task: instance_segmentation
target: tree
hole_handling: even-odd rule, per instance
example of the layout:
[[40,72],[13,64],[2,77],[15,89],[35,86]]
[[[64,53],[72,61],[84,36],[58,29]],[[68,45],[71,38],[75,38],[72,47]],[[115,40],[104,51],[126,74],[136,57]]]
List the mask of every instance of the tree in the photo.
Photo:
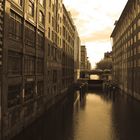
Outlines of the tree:
[[97,63],[96,64],[96,69],[100,69],[103,70],[107,69],[111,70],[112,68],[112,59],[110,58],[107,58],[103,59]]

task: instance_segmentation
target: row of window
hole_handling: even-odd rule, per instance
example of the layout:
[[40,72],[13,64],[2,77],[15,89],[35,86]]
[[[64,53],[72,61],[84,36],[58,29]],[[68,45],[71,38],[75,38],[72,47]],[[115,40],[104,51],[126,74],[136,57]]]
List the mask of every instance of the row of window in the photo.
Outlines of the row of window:
[[[33,0],[28,0],[28,14],[32,17],[34,17],[35,11],[34,13],[35,9],[35,1]],[[44,15],[41,10],[40,12],[39,10],[39,18],[40,24],[41,22],[44,26]],[[23,6],[24,3],[23,0],[13,0],[14,2],[20,6]],[[43,7],[44,7],[45,3],[45,1],[43,0],[39,0],[40,5]]]
[[[23,21],[21,17],[12,11],[11,12],[10,18],[9,29],[9,37],[18,41],[22,41],[23,35]],[[36,37],[36,28],[29,23],[27,21],[25,25],[25,31],[24,29],[25,35],[25,45],[31,47],[35,47]],[[43,48],[44,46],[44,33],[38,30],[37,35],[37,44],[39,48]]]
[[[139,0],[135,0],[131,5],[129,3],[130,8],[129,6],[129,11],[128,9],[126,14],[125,12],[125,17],[124,15],[122,21],[120,18],[119,21],[120,22],[119,25],[116,25],[120,27],[118,28],[116,34],[117,32],[116,36],[115,34],[114,43],[118,41],[121,35],[128,29],[130,25],[139,14],[140,12],[140,5]],[[136,29],[136,25],[134,25],[134,31]],[[139,22],[138,20],[138,24],[139,26]],[[130,32],[132,30],[131,28]]]
[[47,76],[48,82],[48,84],[52,84],[50,85],[56,84],[59,80],[60,78],[61,80],[61,71],[60,70],[56,70],[52,69],[54,70],[48,70],[47,72],[48,78]]
[[[35,57],[26,55],[24,57],[24,74],[27,75],[34,75],[35,73],[35,69],[37,73],[38,74],[43,74],[44,62],[42,58],[36,58],[35,60]],[[22,56],[23,58],[22,54],[10,51],[8,53],[8,74],[11,75],[21,75],[23,70],[22,67]],[[36,66],[37,64],[37,69],[35,68],[35,64]],[[36,64],[34,63],[36,62]]]
[[119,65],[119,64],[114,63],[114,70],[117,70],[119,67],[119,69],[123,69],[126,70],[128,68],[133,68],[140,67],[140,59],[134,59],[136,60],[126,62],[122,62],[120,66]]
[[74,31],[73,33],[74,30],[72,26],[74,25],[70,25],[72,24],[68,21],[67,16],[64,15],[63,18],[63,24],[66,28],[67,26],[68,33],[69,31],[71,35],[74,36]]
[[124,51],[128,48],[133,46],[136,42],[140,40],[140,32],[138,32],[138,33],[134,35],[131,37],[129,35],[129,41],[127,37],[125,37],[125,35],[121,37],[121,39],[116,43],[117,44],[113,47],[117,49],[118,47],[120,49],[121,46],[124,46],[122,48]]
[[52,47],[49,43],[48,46],[47,52],[48,54],[47,53],[48,57],[50,57],[54,60],[58,61],[61,60],[61,53],[59,49],[55,47],[54,48],[52,44]]
[[[25,90],[22,89],[22,88],[21,84],[18,85],[8,86],[8,106],[9,108],[20,104],[21,103],[21,99],[24,98],[24,101],[29,101],[27,100],[33,99],[33,98],[36,92],[37,97],[38,96],[44,95],[43,94],[43,90],[44,92],[43,87],[43,81],[38,81],[37,84],[37,91],[35,91],[35,83],[33,82],[26,82],[25,85]],[[24,95],[22,92],[24,91]]]
[[[122,52],[122,51],[117,52],[114,56],[114,60],[113,61],[115,62],[122,61],[126,60],[127,62],[128,58],[129,58],[140,54],[140,46],[138,46],[138,47],[130,50],[126,52]],[[122,55],[122,53],[123,53],[123,54]]]
[[68,29],[63,26],[63,36],[66,41],[72,46],[74,46],[74,40],[73,42],[74,35],[71,36],[70,32],[67,30]]
[[[49,12],[48,15],[49,16],[48,19],[49,25],[50,23],[55,30],[56,28],[56,21],[54,17],[50,15],[52,14]],[[57,26],[57,30],[58,34],[60,32],[61,35],[61,29],[59,28],[61,28],[59,24],[59,19],[60,21],[60,25],[62,23],[62,19],[58,13],[57,24],[58,22]]]
[[50,29],[50,27],[48,27],[48,38],[52,40],[54,42],[60,47],[61,47],[62,43],[61,39],[58,35],[57,33]]

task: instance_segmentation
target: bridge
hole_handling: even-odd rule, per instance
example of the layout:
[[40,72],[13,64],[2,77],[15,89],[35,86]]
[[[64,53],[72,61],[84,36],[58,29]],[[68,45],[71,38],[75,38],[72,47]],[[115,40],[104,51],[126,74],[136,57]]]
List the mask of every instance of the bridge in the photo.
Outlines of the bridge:
[[85,78],[89,80],[94,80],[90,77],[93,75],[98,75],[99,76],[98,80],[111,80],[112,79],[112,75],[111,77],[112,73],[111,70],[107,69],[103,70],[97,69],[93,70],[82,70],[80,73],[80,78],[83,78],[81,79]]
[[[80,72],[80,79],[78,81],[77,87],[81,89],[81,88],[88,87],[88,89],[102,89],[104,80],[110,80],[112,79],[111,75],[111,71],[109,70],[103,70],[105,71],[101,70],[84,70]],[[95,77],[97,78],[94,78]]]

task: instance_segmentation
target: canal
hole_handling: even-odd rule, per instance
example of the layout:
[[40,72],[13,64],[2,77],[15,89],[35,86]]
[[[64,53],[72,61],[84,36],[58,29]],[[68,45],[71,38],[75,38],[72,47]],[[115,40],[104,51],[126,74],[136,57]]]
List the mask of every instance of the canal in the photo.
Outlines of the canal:
[[45,114],[39,119],[20,134],[12,140],[140,140],[140,103],[130,97],[124,96],[117,94],[116,96],[112,97],[108,94],[103,93],[99,91],[93,91],[86,93],[81,96],[78,91],[65,98],[65,99],[58,104],[52,108]]

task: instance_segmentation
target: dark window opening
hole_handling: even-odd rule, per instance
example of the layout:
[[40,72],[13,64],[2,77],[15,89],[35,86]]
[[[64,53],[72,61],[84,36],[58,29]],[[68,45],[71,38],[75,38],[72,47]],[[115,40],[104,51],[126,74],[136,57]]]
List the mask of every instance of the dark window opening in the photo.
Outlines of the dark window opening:
[[20,104],[20,95],[21,89],[21,85],[15,85],[13,86],[9,86],[8,89],[8,108],[15,106]]
[[43,84],[44,86],[43,81],[38,81],[37,84],[37,94],[38,96],[43,95],[43,90],[44,92],[43,87],[44,87]]
[[43,33],[39,31],[38,32],[38,40],[37,45],[38,43],[38,48],[42,48],[43,50],[44,46],[44,33]]
[[25,30],[25,42],[26,46],[33,47],[35,47],[35,27],[28,23],[26,23]]
[[14,12],[12,10],[10,14],[9,30],[9,37],[16,40],[21,41],[22,39],[22,18]]
[[34,75],[35,73],[35,57],[31,56],[25,56],[24,61],[24,69],[25,75]]
[[31,0],[29,0],[28,8],[28,12],[30,16],[34,17],[34,2]]
[[24,97],[24,101],[28,101],[28,100],[32,99],[35,91],[34,86],[34,82],[29,82],[25,84],[25,90]]
[[38,58],[37,61],[37,73],[39,74],[43,74],[44,70],[43,71],[44,67],[44,63],[43,58]]
[[40,10],[39,13],[39,22],[44,25],[44,15]]
[[8,53],[8,74],[13,75],[21,75],[22,69],[22,55],[18,53],[10,51]]

